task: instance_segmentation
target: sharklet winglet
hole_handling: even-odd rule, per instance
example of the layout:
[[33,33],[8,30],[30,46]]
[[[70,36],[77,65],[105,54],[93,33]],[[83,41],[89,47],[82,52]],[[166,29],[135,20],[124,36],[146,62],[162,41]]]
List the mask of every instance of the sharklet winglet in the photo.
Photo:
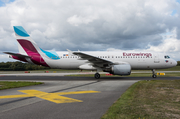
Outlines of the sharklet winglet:
[[73,51],[72,51],[68,49],[67,50],[69,55],[73,55]]

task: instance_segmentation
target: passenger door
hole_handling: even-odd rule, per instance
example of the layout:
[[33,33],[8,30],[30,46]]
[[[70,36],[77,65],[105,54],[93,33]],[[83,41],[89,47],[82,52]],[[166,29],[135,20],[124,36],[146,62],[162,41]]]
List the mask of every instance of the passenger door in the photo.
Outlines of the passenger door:
[[154,63],[159,63],[160,62],[158,53],[155,53],[154,56]]

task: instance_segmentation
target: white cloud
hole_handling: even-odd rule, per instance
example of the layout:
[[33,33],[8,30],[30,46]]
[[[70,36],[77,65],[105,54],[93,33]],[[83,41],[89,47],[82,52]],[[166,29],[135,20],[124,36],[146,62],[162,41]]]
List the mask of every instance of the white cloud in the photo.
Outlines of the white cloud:
[[[104,50],[111,48],[125,50],[149,50],[161,52],[177,53],[179,52],[180,26],[179,18],[180,10],[180,4],[174,0],[152,0],[148,1],[140,0],[110,0],[112,1],[106,0],[74,0],[50,0],[16,0],[5,5],[7,6],[0,7],[0,17],[1,15],[0,24],[0,51],[9,51],[18,52],[17,44],[14,36],[13,29],[14,24],[23,26],[26,30],[42,49],[49,50],[53,49],[60,50],[64,50],[68,49],[73,50]],[[167,29],[172,33],[177,35],[175,36],[168,36]],[[172,17],[172,11],[175,10],[176,14]]]
[[[162,43],[156,46],[149,45],[149,48],[147,49],[141,49],[127,50],[125,51],[133,52],[137,51],[142,52],[157,52],[167,54],[171,56],[173,58],[178,61],[180,61],[180,40],[177,39],[177,35],[176,28],[175,28],[171,31],[167,30],[166,34],[163,34],[163,37],[164,39]],[[120,51],[122,52],[123,50],[111,48],[108,48],[107,51]]]
[[8,62],[18,61],[11,58],[9,58],[9,55],[4,54],[0,54],[0,62],[5,62],[10,61]]
[[159,52],[168,52],[170,53],[175,52],[179,52],[180,54],[180,46],[179,48],[180,44],[180,40],[177,39],[177,35],[176,28],[175,28],[170,32],[167,30],[168,31],[167,34],[163,34],[164,39],[163,43],[162,43],[157,46],[150,46],[149,50],[153,50]]
[[74,15],[73,16],[67,19],[67,23],[68,22],[73,25],[76,26],[80,25],[81,24],[89,24],[89,23],[94,21],[94,20],[99,18],[96,16],[89,16],[85,17]]

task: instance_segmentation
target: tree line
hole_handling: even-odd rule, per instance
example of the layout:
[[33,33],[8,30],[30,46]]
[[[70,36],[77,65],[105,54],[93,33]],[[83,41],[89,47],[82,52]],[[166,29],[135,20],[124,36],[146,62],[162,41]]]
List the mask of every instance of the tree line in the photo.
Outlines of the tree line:
[[15,62],[5,62],[7,63],[3,62],[0,62],[0,71],[20,71],[33,70],[37,70],[50,69],[50,68],[42,66],[32,64],[28,63],[24,63],[17,61]]
[[177,61],[177,66],[180,66],[180,61]]
[[[46,67],[32,64],[19,62],[20,61],[15,61],[17,62],[5,62],[7,63],[3,62],[0,62],[0,71],[21,71],[32,70],[36,70],[51,69],[48,67]],[[180,66],[180,61],[177,61],[177,66]]]

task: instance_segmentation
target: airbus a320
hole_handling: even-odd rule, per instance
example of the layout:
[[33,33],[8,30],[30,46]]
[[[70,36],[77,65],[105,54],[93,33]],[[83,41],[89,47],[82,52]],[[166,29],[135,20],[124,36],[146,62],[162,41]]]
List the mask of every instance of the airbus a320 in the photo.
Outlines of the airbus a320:
[[30,35],[26,32],[22,26],[14,26],[15,35],[17,40],[18,44],[19,53],[3,52],[10,55],[10,57],[21,61],[44,66],[52,68],[65,69],[77,69],[94,70],[98,71],[93,75],[97,79],[101,78],[100,77],[99,71],[109,72],[110,74],[119,75],[130,75],[132,69],[136,69],[143,70],[145,69],[152,70],[152,77],[155,78],[157,77],[155,73],[155,69],[162,69],[169,68],[173,67],[177,65],[177,62],[173,59],[171,58],[167,55],[159,53],[145,52],[129,52],[97,51],[69,51],[71,50],[57,52],[59,51],[47,51],[42,49],[31,39]]

